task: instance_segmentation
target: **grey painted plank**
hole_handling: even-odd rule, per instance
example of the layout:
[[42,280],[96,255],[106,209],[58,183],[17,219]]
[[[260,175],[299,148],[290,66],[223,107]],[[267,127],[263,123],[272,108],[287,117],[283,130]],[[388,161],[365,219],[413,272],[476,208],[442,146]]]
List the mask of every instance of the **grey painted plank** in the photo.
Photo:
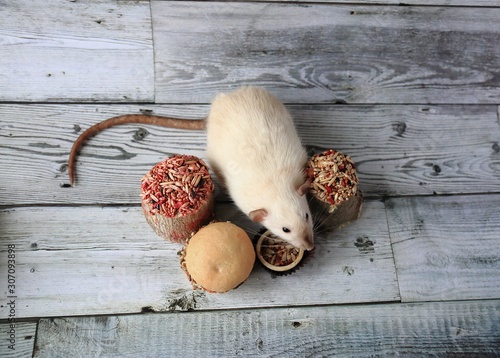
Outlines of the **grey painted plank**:
[[[16,257],[17,297],[19,308],[18,317],[38,317],[130,313],[149,311],[203,310],[362,302],[378,302],[399,300],[394,264],[387,227],[384,203],[377,201],[364,202],[361,218],[344,229],[317,238],[315,253],[295,274],[275,278],[258,263],[246,282],[239,288],[224,294],[210,294],[193,290],[180,266],[177,253],[182,246],[168,243],[156,236],[147,224],[140,207],[119,208],[69,207],[17,208],[0,210],[0,255],[4,255],[7,244],[16,243]],[[256,228],[229,204],[219,204],[217,218],[234,221],[254,233]],[[8,308],[0,306],[0,318],[6,318]],[[372,245],[359,248],[359,240],[370,241]],[[0,276],[5,276],[5,266],[0,266]]]
[[[33,322],[13,322],[11,323],[0,323],[0,356],[4,358],[23,358],[32,356],[34,348],[37,324]],[[2,306],[4,303],[3,298],[2,300]]]
[[338,306],[231,311],[97,317],[41,319],[35,357],[79,356],[82,351],[92,356],[120,357],[129,356],[154,357],[164,356],[175,357],[229,357],[240,356],[285,357],[384,357],[399,356],[410,357],[435,356],[498,357],[500,353],[500,301],[471,301],[438,303]]
[[344,101],[350,103],[500,103],[500,47],[497,42],[500,37],[500,8],[420,7],[370,6],[311,4],[199,2],[156,2],[152,3],[155,51],[157,103],[208,103],[216,91],[225,90],[244,84],[261,85],[277,93],[279,97],[290,103],[311,103]]
[[55,102],[64,101],[114,101],[121,102],[154,100],[154,73],[150,7],[148,1],[96,1],[92,0],[72,1],[61,0],[53,1],[49,7],[46,1],[34,0],[17,2],[7,1],[0,6],[0,54],[0,69],[0,101],[51,101]]
[[[141,109],[149,109],[158,114],[189,118],[203,118],[208,112],[208,106],[98,105],[32,105],[0,104],[0,178],[0,205],[139,203],[141,178],[153,165],[174,153],[192,154],[204,158],[205,134],[201,131],[181,131],[151,126],[133,125],[120,126],[105,131],[88,141],[77,162],[77,182],[74,188],[63,187],[69,181],[65,166],[72,143],[81,131],[98,122],[110,117],[127,113],[139,113]],[[358,165],[361,187],[367,196],[390,195],[416,195],[493,192],[500,192],[500,126],[498,122],[496,106],[398,106],[367,106],[295,105],[289,107],[294,117],[303,143],[341,150],[350,155]]]
[[402,301],[452,300],[473,299],[500,298],[500,218],[498,211],[500,204],[500,194],[492,195],[437,197],[423,197],[391,199],[386,202],[391,239],[395,258]]
[[[342,4],[347,4],[351,3],[355,5],[363,4],[374,5],[378,5],[382,4],[389,5],[396,5],[400,6],[407,5],[421,5],[444,6],[469,6],[476,7],[481,6],[496,7],[500,6],[498,0],[407,0],[403,1],[397,0],[323,0],[319,1],[315,0],[231,0],[237,2],[293,2],[306,3],[310,2],[317,3]],[[154,0],[157,1],[168,1],[166,0]]]
[[329,148],[337,148],[352,156],[358,167],[360,186],[367,195],[416,195],[494,192],[500,191],[500,157],[498,147],[500,140],[500,126],[497,120],[494,107],[482,106],[377,106],[320,106],[300,107],[292,111],[297,121],[298,130],[305,143],[318,145]]
[[[206,107],[185,107],[181,106],[167,107],[143,105],[13,105],[2,104],[0,108],[0,167],[5,168],[0,175],[0,204],[6,205],[53,203],[75,204],[80,203],[140,203],[140,180],[152,166],[169,156],[176,153],[192,154],[202,157],[206,140],[203,131],[191,132],[172,130],[148,126],[146,133],[141,130],[145,126],[119,126],[103,132],[88,142],[82,151],[77,163],[77,183],[75,188],[63,187],[68,183],[67,166],[68,155],[72,145],[80,133],[91,125],[110,117],[128,113],[140,113],[140,109],[154,109],[155,113],[193,118],[206,116]],[[86,190],[82,191],[85,187],[94,189]]]

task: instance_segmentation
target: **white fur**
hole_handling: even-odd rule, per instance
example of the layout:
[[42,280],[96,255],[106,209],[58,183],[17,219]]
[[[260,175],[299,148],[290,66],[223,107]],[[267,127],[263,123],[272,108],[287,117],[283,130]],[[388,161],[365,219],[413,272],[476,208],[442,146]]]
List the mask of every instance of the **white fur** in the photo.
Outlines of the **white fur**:
[[[298,188],[305,182],[303,170],[307,160],[307,156],[298,136],[289,112],[278,99],[263,89],[252,87],[244,87],[234,92],[218,95],[213,102],[207,120],[207,153],[210,164],[224,179],[230,195],[238,207],[247,215],[255,210],[264,209],[268,213],[261,223],[278,236],[298,247],[313,249],[313,239],[312,218],[305,195],[299,195]],[[283,232],[282,227],[290,228],[290,233]]]

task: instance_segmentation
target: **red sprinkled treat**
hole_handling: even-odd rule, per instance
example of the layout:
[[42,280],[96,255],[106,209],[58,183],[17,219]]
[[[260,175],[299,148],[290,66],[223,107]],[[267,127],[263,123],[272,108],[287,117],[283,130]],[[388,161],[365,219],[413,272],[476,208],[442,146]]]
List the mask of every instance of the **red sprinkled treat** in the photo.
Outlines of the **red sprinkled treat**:
[[347,200],[356,193],[358,182],[359,182],[356,171],[356,167],[351,158],[338,151],[333,150],[329,150],[322,153],[314,155],[308,162],[307,170],[307,174],[312,183],[311,193],[317,198],[332,205],[337,205]]
[[158,235],[169,241],[180,243],[184,243],[190,235],[212,219],[214,203],[213,195],[214,185],[206,165],[202,160],[194,156],[182,155],[175,155],[157,164],[142,178],[141,185],[143,211],[148,222]]
[[309,159],[306,168],[306,174],[311,184],[310,195],[314,198],[310,201],[311,209],[316,216],[315,221],[320,222],[325,230],[332,230],[346,225],[359,217],[363,198],[362,192],[358,188],[358,178],[355,164],[350,157],[336,150],[331,149],[314,155]]

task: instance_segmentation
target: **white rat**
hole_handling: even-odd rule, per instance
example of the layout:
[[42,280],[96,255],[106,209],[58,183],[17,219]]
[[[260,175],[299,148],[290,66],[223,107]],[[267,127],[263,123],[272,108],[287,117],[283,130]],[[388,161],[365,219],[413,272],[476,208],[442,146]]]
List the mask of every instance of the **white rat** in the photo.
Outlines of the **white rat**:
[[225,185],[234,202],[252,221],[261,223],[274,234],[297,247],[309,250],[314,248],[313,222],[306,196],[309,185],[304,176],[307,155],[298,136],[291,116],[283,104],[275,97],[268,92],[258,87],[243,87],[233,92],[218,95],[212,103],[208,117],[200,120],[188,120],[146,115],[126,115],[112,118],[94,125],[81,134],[74,144],[68,162],[70,180],[73,184],[74,172],[74,163],[78,149],[86,139],[102,130],[118,124],[133,123],[151,124],[173,128],[207,130],[207,154],[210,166]]

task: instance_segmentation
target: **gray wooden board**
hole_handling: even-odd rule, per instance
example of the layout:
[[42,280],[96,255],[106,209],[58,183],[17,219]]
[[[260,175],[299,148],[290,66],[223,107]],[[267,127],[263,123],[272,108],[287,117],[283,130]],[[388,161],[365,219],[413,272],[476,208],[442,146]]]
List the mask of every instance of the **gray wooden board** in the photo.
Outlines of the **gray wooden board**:
[[500,143],[500,127],[494,106],[378,106],[328,106],[292,107],[292,112],[297,120],[298,131],[306,144],[313,144],[328,148],[338,149],[350,155],[357,165],[360,182],[360,186],[367,195],[417,195],[463,193],[496,192],[500,191],[500,156],[498,144]]
[[166,314],[44,319],[40,320],[35,357],[71,357],[80,356],[82,351],[91,356],[121,357],[128,356],[155,357],[232,357],[236,356],[283,357],[376,357],[399,356],[410,357],[435,356],[498,357],[500,353],[500,302],[496,300],[436,303],[335,306],[290,308]]
[[386,201],[390,233],[395,259],[402,301],[455,300],[472,299],[500,298],[500,217],[499,212],[500,194],[467,196],[396,198]]
[[[379,5],[383,4],[388,5],[396,5],[400,6],[409,5],[421,5],[444,6],[468,6],[477,7],[479,6],[496,7],[500,6],[499,0],[407,0],[403,1],[399,0],[323,0],[319,1],[315,0],[232,0],[232,2],[290,2],[305,3],[312,2],[316,3],[343,4],[347,4],[351,3],[356,5],[363,4],[370,4]],[[154,0],[157,1],[169,1],[167,0]]]
[[[14,322],[12,323],[0,323],[0,356],[4,358],[23,358],[32,356],[35,342],[37,324],[33,322]],[[2,305],[5,303],[2,299]],[[14,327],[10,326],[14,323]]]
[[[139,113],[141,109],[150,109],[159,114],[190,118],[202,118],[209,112],[206,105],[38,105],[0,104],[0,205],[140,203],[140,180],[152,166],[172,154],[179,153],[190,154],[205,158],[205,134],[201,131],[183,131],[145,125],[128,125],[111,128],[90,139],[83,148],[77,162],[77,180],[75,188],[64,187],[68,182],[66,166],[70,148],[79,134],[93,124],[113,116],[129,113]],[[390,195],[415,195],[493,192],[500,192],[500,126],[498,122],[496,106],[460,105],[421,106],[417,105],[351,106],[317,105],[289,105],[303,143],[336,149],[352,156],[358,167],[361,188],[367,196]]]
[[301,103],[337,102],[358,103],[500,103],[500,48],[497,43],[500,36],[500,8],[423,7],[367,6],[322,4],[153,1],[152,9],[155,49],[156,87],[156,101],[160,103],[208,103],[216,91],[225,90],[244,84],[260,85],[273,91],[286,102]]
[[202,131],[181,131],[149,126],[120,126],[104,131],[85,144],[77,163],[77,185],[73,188],[63,187],[68,183],[67,166],[68,156],[73,143],[81,132],[93,124],[114,116],[130,113],[140,113],[140,109],[154,109],[155,113],[190,118],[203,118],[208,108],[196,106],[172,106],[168,107],[145,105],[20,105],[0,104],[0,158],[2,170],[0,176],[0,204],[5,205],[56,203],[72,204],[81,203],[140,203],[140,180],[153,165],[176,153],[192,154],[202,157],[204,153],[205,136]]
[[[193,290],[179,264],[178,252],[182,245],[166,242],[155,235],[147,224],[140,207],[121,208],[117,207],[56,207],[4,209],[0,211],[0,277],[5,276],[5,248],[12,243],[16,244],[18,317],[36,317],[130,313],[149,311],[199,310],[363,302],[375,302],[399,300],[394,264],[387,226],[384,204],[378,201],[367,201],[364,206],[361,218],[344,229],[317,238],[315,252],[298,271],[291,275],[275,278],[258,263],[246,282],[239,288],[224,294],[210,294]],[[219,204],[217,218],[231,220],[254,233],[255,229],[231,204]],[[0,319],[7,316],[8,307],[0,307]]]
[[73,1],[61,0],[51,1],[49,6],[46,1],[33,0],[29,1],[4,1],[0,7],[0,69],[0,101],[81,101],[154,101],[154,73],[150,7],[148,1],[105,1],[85,0]]

